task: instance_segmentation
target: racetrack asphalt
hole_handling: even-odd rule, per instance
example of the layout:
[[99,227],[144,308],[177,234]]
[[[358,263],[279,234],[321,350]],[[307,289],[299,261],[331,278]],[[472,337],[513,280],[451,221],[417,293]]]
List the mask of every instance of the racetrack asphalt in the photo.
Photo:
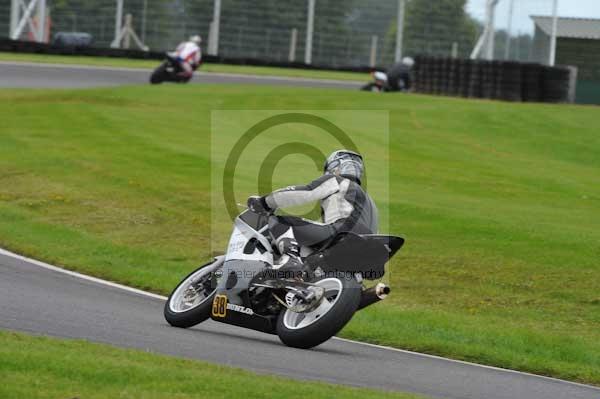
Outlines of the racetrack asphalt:
[[[149,84],[148,80],[152,71],[148,69],[126,68],[53,64],[30,63],[24,62],[0,62],[0,88],[79,88],[141,84]],[[191,82],[195,84],[249,84],[349,89],[357,89],[361,86],[360,82],[336,80],[252,75],[196,72]]]
[[307,380],[318,380],[340,384],[416,393],[438,398],[527,399],[600,399],[600,389],[594,387],[543,377],[376,346],[338,339],[332,339],[311,351],[286,347],[274,336],[210,321],[187,330],[170,327],[163,318],[164,298],[136,292],[62,272],[41,263],[0,250],[0,328],[50,336],[82,339],[176,356],[203,360],[260,372]]

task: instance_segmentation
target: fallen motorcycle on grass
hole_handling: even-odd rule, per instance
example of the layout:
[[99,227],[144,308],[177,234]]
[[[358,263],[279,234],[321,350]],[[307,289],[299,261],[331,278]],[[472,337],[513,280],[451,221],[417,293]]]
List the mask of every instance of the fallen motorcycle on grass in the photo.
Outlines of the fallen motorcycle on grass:
[[235,218],[233,230],[226,254],[195,270],[181,281],[169,297],[164,308],[164,315],[168,323],[176,327],[189,328],[208,319],[277,335],[285,345],[300,348],[310,348],[325,342],[341,330],[351,319],[355,312],[381,300],[391,291],[383,282],[366,289],[364,281],[381,279],[385,273],[384,264],[404,245],[404,239],[397,236],[369,234],[340,233],[331,240],[316,248],[302,247],[303,260],[310,272],[291,276],[277,268],[278,252],[268,231],[270,214],[265,215],[246,210]]

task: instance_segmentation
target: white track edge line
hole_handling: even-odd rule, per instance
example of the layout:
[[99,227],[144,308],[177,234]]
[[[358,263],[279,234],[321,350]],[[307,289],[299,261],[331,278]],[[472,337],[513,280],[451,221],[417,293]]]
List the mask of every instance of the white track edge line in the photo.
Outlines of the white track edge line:
[[163,300],[167,300],[167,297],[149,292],[127,286],[106,280],[68,270],[39,261],[34,259],[28,258],[0,248],[0,255],[2,255],[26,262],[55,272],[61,273],[85,280],[93,282],[98,284],[120,289],[141,295]]
[[600,392],[600,387],[561,379],[532,373],[492,366],[460,360],[454,359],[423,353],[386,346],[348,339],[335,336],[333,339],[366,346],[413,355],[420,357],[446,361],[454,363],[477,367],[501,372],[505,372],[543,379],[562,384],[569,384],[583,388],[596,390]]
[[[196,71],[194,75],[208,77],[212,76],[219,77],[244,78],[258,80],[272,80],[297,82],[318,83],[327,83],[343,85],[358,85],[362,84],[360,81],[328,79],[309,78],[288,76],[268,75],[240,74],[236,73],[212,72]],[[31,67],[45,67],[50,68],[73,69],[98,70],[136,72],[151,72],[151,68],[120,67],[96,65],[74,64],[46,63],[11,61],[0,61],[0,65],[24,66]]]
[[[551,377],[509,369],[475,363],[422,353],[397,348],[353,340],[334,336],[331,338],[339,341],[362,345],[379,349],[403,353],[431,359],[439,360],[497,371],[506,372],[532,377],[539,378],[563,384],[568,384],[588,389],[598,390],[600,393],[600,388],[594,386]],[[98,278],[65,269],[40,261],[17,254],[4,249],[0,248],[0,254],[8,257],[27,262],[36,266],[99,284],[116,288],[141,295],[162,300],[167,300],[167,297]]]

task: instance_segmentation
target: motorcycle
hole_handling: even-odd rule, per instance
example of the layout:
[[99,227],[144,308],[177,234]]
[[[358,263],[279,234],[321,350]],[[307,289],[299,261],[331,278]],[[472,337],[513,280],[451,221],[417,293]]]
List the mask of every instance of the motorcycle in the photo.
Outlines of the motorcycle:
[[183,71],[183,70],[177,57],[176,53],[166,53],[166,58],[153,72],[150,77],[150,84],[159,84],[165,82],[169,82],[186,83],[190,81],[191,77],[184,77],[178,74]]
[[390,288],[381,282],[366,289],[364,281],[381,279],[385,273],[384,264],[405,244],[402,237],[375,234],[359,235],[350,232],[340,233],[330,240],[316,247],[301,247],[301,255],[307,270],[301,277],[280,271],[277,262],[281,257],[268,230],[270,214],[258,214],[246,209],[234,219],[234,226],[225,255],[216,257],[209,263],[198,268],[182,280],[173,291],[165,304],[164,317],[171,326],[186,328],[196,325],[210,318],[215,321],[278,335],[281,341],[288,346],[307,349],[323,343],[340,331],[350,320],[355,312],[384,299],[390,292]]
[[393,92],[397,91],[402,92],[409,92],[411,88],[411,79],[409,73],[401,70],[399,74],[398,71],[392,71],[392,74],[380,71],[376,71],[371,74],[373,80],[360,88],[364,91],[383,92]]

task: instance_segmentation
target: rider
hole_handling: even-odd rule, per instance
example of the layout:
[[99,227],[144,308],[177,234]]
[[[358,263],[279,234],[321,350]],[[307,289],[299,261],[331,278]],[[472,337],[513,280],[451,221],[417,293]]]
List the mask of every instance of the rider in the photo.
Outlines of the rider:
[[173,55],[179,62],[182,69],[182,71],[177,75],[184,80],[188,80],[192,77],[193,73],[201,64],[201,52],[200,45],[202,40],[200,35],[194,35],[189,38],[189,40],[178,45]]
[[412,86],[412,69],[415,63],[414,59],[410,57],[404,57],[400,63],[395,64],[391,67],[387,73],[387,81],[390,91],[409,91]]
[[323,224],[292,216],[271,216],[269,220],[269,230],[275,241],[276,246],[282,256],[279,269],[295,273],[303,270],[303,266],[299,246],[314,246],[322,243],[342,232],[353,232],[357,234],[372,234],[377,232],[378,226],[377,209],[373,201],[360,185],[364,169],[362,155],[348,150],[339,150],[332,153],[327,159],[324,165],[324,175],[306,185],[290,186],[273,192],[263,197],[253,196],[248,199],[248,208],[257,213],[270,213],[276,209],[300,205],[320,200]]

